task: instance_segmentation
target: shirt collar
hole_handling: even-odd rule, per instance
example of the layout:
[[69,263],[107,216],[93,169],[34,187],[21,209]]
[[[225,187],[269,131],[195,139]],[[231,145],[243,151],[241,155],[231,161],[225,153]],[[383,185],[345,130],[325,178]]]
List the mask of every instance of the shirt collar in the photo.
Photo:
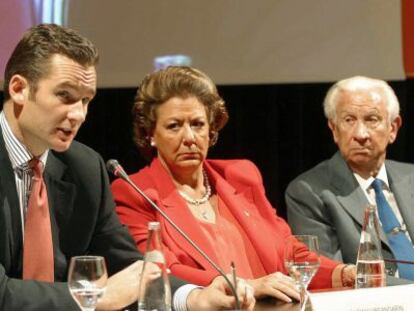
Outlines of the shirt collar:
[[[0,112],[0,126],[2,130],[2,134],[5,144],[6,149],[8,153],[13,169],[15,170],[26,165],[28,161],[34,157],[26,147],[26,146],[21,143],[14,134],[11,129],[5,116],[4,110]],[[46,150],[39,158],[42,163],[45,168],[49,150]]]
[[366,191],[370,189],[371,185],[375,178],[381,180],[385,184],[387,189],[389,189],[389,184],[385,166],[384,162],[381,166],[377,176],[373,177],[371,175],[370,177],[366,179],[362,177],[358,174],[357,173],[353,173],[357,181],[361,187],[363,189]]

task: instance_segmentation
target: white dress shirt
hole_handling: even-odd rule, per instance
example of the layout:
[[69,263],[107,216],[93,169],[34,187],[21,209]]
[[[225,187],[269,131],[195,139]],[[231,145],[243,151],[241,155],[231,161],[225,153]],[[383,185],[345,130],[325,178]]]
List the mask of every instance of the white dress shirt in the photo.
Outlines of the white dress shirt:
[[[27,209],[28,199],[30,195],[30,191],[32,184],[32,171],[28,166],[28,162],[34,157],[29,151],[16,137],[13,133],[5,117],[4,110],[0,114],[0,126],[2,130],[2,135],[5,142],[5,146],[14,171],[16,186],[19,199],[20,211],[22,228],[22,232],[24,232],[25,217]],[[200,287],[192,284],[188,284],[179,288],[175,293],[173,299],[173,304],[176,311],[187,311],[187,299],[190,292],[194,289]],[[45,168],[48,154],[48,149],[40,158]],[[24,240],[24,233],[23,235],[22,234]]]
[[[355,173],[354,174],[359,184],[367,198],[370,204],[376,205],[375,192],[371,185],[375,178],[379,179],[384,182],[383,188],[383,192],[385,197],[401,226],[401,229],[406,231],[406,226],[399,209],[394,195],[391,191],[389,184],[387,175],[384,162],[383,163],[376,177],[370,177],[366,179]],[[411,241],[409,234],[405,231],[407,236]]]

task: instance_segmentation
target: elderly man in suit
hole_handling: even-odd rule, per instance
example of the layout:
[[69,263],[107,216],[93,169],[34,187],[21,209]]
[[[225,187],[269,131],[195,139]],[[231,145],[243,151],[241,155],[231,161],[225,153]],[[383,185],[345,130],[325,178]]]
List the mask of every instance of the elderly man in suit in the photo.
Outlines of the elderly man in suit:
[[[365,206],[369,204],[377,204],[382,227],[380,234],[384,258],[414,259],[414,251],[411,241],[414,237],[414,217],[413,208],[414,184],[414,165],[386,160],[387,146],[395,141],[402,121],[399,112],[399,103],[391,87],[385,81],[359,76],[336,82],[329,90],[324,101],[324,111],[335,142],[339,150],[334,156],[302,174],[290,183],[285,194],[289,223],[295,234],[314,234],[319,237],[321,250],[329,257],[349,263],[356,263]],[[395,274],[397,267],[400,277],[412,279],[414,268],[407,265],[386,264],[388,274]],[[401,246],[394,239],[398,232],[398,239],[403,240],[405,253],[401,256]],[[384,198],[387,203],[386,211],[377,201]],[[393,225],[388,225],[392,218]],[[378,190],[374,185],[378,183]]]
[[[133,240],[117,218],[104,164],[100,156],[91,149],[73,140],[86,117],[88,106],[96,92],[96,66],[98,59],[98,52],[91,42],[74,31],[60,26],[43,24],[33,27],[22,38],[11,55],[6,67],[4,87],[4,104],[0,117],[0,310],[79,310],[79,306],[71,296],[66,281],[68,262],[72,256],[91,254],[105,256],[110,276],[105,293],[98,303],[98,310],[118,310],[137,300],[143,258],[137,251]],[[234,297],[225,295],[227,288],[223,279],[217,278],[208,288],[200,289],[175,279],[171,282],[174,294],[174,305],[180,310],[213,310],[233,307]],[[250,294],[244,307],[251,310],[255,301]],[[156,276],[160,270],[153,264],[152,276]]]

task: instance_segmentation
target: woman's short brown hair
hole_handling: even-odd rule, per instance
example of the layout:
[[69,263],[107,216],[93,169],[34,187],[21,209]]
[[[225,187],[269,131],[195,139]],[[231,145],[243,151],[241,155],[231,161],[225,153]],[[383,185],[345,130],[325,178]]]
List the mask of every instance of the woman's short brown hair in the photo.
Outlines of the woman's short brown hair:
[[147,75],[139,86],[134,102],[133,109],[134,140],[143,155],[151,160],[155,155],[155,150],[151,147],[150,142],[155,126],[157,120],[156,109],[165,102],[174,97],[186,98],[191,97],[197,98],[206,108],[210,131],[210,146],[214,145],[218,137],[218,131],[222,129],[227,122],[228,116],[224,101],[219,95],[216,87],[212,80],[205,74],[199,70],[186,66],[171,66],[164,69],[160,70]]

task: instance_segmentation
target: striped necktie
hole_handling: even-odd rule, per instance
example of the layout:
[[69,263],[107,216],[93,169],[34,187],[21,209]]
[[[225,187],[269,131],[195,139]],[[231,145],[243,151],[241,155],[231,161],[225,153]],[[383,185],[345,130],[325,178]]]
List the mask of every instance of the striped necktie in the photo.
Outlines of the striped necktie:
[[[375,179],[372,184],[375,194],[379,217],[384,231],[388,239],[392,251],[395,258],[399,260],[407,260],[414,261],[414,249],[413,245],[406,235],[393,211],[392,210],[383,193],[383,182],[379,179]],[[414,266],[412,265],[399,263],[397,264],[400,277],[407,279],[414,280]]]
[[49,282],[54,282],[54,265],[53,248],[50,217],[49,212],[48,198],[45,184],[43,178],[43,166],[42,162],[35,158],[28,162],[34,173],[32,187],[29,199],[25,225],[24,240],[23,263],[23,279],[28,280],[35,280]]

